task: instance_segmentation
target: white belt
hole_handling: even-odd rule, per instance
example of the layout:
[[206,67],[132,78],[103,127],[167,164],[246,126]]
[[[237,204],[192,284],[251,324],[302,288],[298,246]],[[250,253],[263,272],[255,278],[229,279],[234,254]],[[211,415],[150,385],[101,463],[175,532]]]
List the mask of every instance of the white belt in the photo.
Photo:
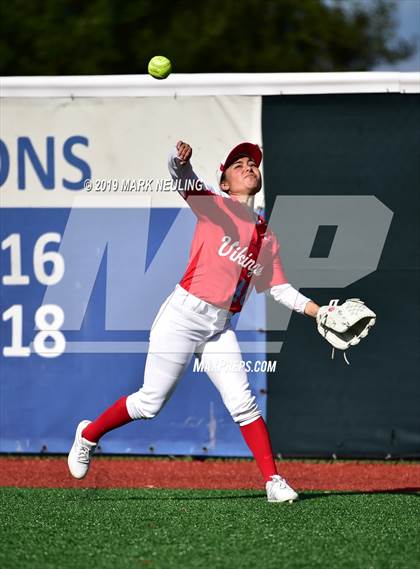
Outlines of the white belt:
[[177,284],[175,290],[174,297],[182,298],[182,304],[191,308],[195,312],[202,314],[206,314],[214,318],[226,320],[230,319],[234,314],[228,310],[218,307],[199,298],[185,290],[181,285]]

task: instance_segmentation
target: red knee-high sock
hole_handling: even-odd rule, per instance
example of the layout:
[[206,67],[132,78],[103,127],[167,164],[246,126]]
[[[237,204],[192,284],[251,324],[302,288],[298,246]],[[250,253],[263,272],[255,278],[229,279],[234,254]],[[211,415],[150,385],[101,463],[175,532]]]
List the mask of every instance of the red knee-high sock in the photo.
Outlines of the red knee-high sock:
[[132,420],[128,413],[126,403],[127,397],[122,397],[106,410],[95,420],[86,427],[82,432],[82,436],[90,442],[97,442],[106,433],[132,421]]
[[261,417],[251,423],[240,427],[241,432],[256,461],[265,481],[269,481],[271,476],[278,474],[274,459],[269,435],[266,424],[263,418]]

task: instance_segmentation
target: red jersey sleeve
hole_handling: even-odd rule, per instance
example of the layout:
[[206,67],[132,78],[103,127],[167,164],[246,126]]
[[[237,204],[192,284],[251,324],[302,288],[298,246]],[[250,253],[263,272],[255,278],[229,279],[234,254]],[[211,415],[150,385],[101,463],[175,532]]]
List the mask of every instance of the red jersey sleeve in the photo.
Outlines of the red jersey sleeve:
[[255,278],[254,282],[257,292],[262,292],[274,286],[284,284],[288,282],[283,267],[280,255],[280,245],[278,240],[274,233],[268,231],[264,239],[262,249],[260,254],[261,260],[261,264],[265,267],[261,274]]
[[176,149],[173,149],[168,158],[168,168],[178,193],[183,197],[189,206],[198,217],[210,215],[214,212],[214,198],[223,199],[227,197],[225,193],[220,189],[212,187],[201,180],[194,171],[190,162],[182,165],[177,155]]

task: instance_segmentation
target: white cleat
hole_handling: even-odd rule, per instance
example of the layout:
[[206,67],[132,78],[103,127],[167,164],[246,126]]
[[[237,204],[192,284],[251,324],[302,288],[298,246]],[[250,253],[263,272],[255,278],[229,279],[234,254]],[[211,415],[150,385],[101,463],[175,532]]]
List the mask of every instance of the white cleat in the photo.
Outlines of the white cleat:
[[268,502],[275,502],[279,503],[286,502],[292,502],[298,499],[298,495],[287,483],[285,479],[278,475],[271,476],[271,481],[266,482],[266,489]]
[[72,447],[68,456],[68,466],[71,474],[74,478],[81,479],[85,477],[88,471],[91,459],[97,445],[83,438],[81,434],[87,425],[92,422],[88,420],[81,421],[77,428],[74,442]]

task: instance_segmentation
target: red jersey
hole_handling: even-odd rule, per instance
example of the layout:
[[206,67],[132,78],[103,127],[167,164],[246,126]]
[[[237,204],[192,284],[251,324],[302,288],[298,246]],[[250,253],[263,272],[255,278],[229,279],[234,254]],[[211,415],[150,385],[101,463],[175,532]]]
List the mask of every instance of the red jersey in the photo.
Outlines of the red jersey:
[[254,287],[259,292],[287,282],[279,255],[279,243],[274,233],[270,231],[264,218],[255,214],[244,204],[224,192],[204,185],[194,173],[190,164],[181,165],[175,154],[170,156],[169,169],[173,178],[177,182],[180,192],[197,217],[197,221],[190,252],[188,265],[180,283],[183,288],[195,296],[211,304],[237,313],[241,310],[246,298]]

